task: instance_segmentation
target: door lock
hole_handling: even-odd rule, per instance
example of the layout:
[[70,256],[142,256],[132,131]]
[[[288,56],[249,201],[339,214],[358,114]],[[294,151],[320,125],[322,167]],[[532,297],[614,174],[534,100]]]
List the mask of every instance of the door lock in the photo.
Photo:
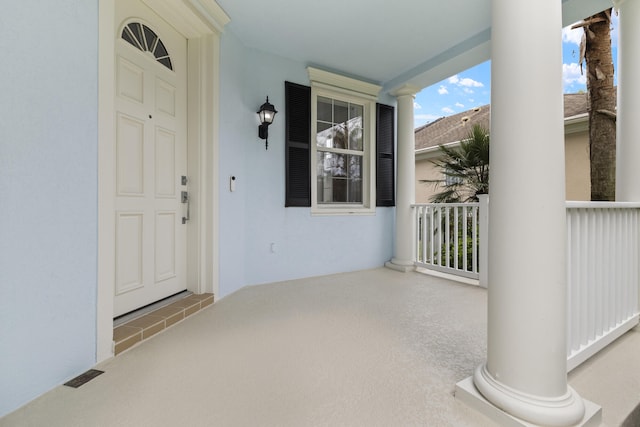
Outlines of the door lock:
[[187,208],[186,216],[182,216],[182,224],[186,224],[186,223],[190,218],[190,200],[189,195],[187,191],[182,191],[181,194],[181,203],[185,205],[186,202]]

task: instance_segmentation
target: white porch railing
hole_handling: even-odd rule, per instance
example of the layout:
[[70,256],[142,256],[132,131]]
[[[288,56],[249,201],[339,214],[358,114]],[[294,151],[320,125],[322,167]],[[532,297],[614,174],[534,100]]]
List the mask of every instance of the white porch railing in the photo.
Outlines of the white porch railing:
[[591,202],[567,202],[567,222],[568,328],[568,346],[567,351],[569,371],[586,360],[633,327],[638,324],[638,308],[639,265],[640,257],[639,244],[640,204]]
[[[640,249],[640,203],[567,202],[567,264],[568,310],[567,367],[570,371],[639,323]],[[457,204],[413,204],[417,231],[415,239],[416,256],[415,261],[416,266],[469,278],[479,279],[480,286],[487,286],[488,263],[487,259],[488,221],[488,200],[482,199],[481,203]]]
[[416,266],[474,279],[479,279],[479,203],[461,203],[459,204],[424,204],[414,205],[417,235],[416,246]]

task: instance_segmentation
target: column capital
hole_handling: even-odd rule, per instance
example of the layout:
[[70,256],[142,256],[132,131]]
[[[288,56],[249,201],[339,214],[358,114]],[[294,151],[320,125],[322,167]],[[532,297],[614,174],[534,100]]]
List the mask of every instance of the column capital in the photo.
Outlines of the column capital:
[[406,84],[390,92],[391,95],[395,97],[405,96],[409,95],[415,97],[415,96],[421,89],[418,87],[414,85],[408,84]]

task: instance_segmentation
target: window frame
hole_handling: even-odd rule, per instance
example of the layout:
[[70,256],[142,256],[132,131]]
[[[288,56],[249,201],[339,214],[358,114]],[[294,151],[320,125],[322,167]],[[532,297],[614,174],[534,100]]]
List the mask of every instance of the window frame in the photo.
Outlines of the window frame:
[[[308,69],[311,82],[311,130],[310,153],[311,207],[311,215],[375,215],[376,204],[376,104],[380,86],[375,85],[309,67]],[[318,97],[322,97],[363,106],[363,143],[362,166],[362,203],[318,203],[318,179],[317,170],[318,152],[332,152],[333,150],[320,149],[317,145],[317,107]]]

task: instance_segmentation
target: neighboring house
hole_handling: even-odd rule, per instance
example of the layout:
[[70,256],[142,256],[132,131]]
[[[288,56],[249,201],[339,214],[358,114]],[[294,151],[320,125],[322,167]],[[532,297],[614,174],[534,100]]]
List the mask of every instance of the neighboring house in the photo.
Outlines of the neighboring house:
[[[469,132],[473,125],[478,124],[490,130],[490,105],[486,105],[450,116],[441,118],[416,129],[415,134],[416,203],[429,203],[432,196],[437,193],[439,185],[424,181],[444,179],[442,171],[431,162],[440,157],[439,145],[454,147],[458,145],[460,141],[467,138]],[[566,185],[566,200],[590,201],[589,140],[587,102],[586,93],[564,94],[565,163]],[[535,121],[532,120],[531,128],[522,132],[535,132]]]
[[[370,268],[386,264],[398,269],[413,269],[414,128],[413,95],[423,88],[493,57],[494,121],[504,123],[535,113],[541,124],[540,146],[528,143],[537,129],[503,128],[491,135],[493,142],[518,132],[534,161],[547,155],[561,136],[548,111],[560,107],[561,68],[559,50],[561,27],[612,6],[609,0],[544,0],[533,2],[490,0],[385,2],[326,0],[322,2],[235,0],[62,0],[9,2],[0,19],[0,327],[0,417],[113,355],[113,318],[181,290],[214,294],[217,300],[249,285]],[[545,231],[521,238],[530,254],[546,253],[535,262],[543,277],[513,275],[532,268],[509,254],[495,255],[517,289],[504,299],[518,317],[504,321],[540,349],[553,342],[561,348],[533,353],[489,325],[489,342],[509,342],[495,363],[512,362],[505,373],[528,373],[523,384],[507,374],[504,388],[527,394],[529,381],[539,382],[532,393],[555,399],[554,391],[566,390],[563,348],[564,305],[544,285],[563,279],[561,243],[566,236],[554,213],[565,213],[555,194],[555,175],[542,174],[537,187],[529,181],[531,164],[502,169],[508,183],[517,180],[543,205],[558,208],[529,212],[493,232],[514,234],[523,223]],[[269,130],[268,151],[258,133],[257,110],[267,96],[279,112]],[[350,121],[358,129],[345,144],[317,144],[316,134]],[[629,69],[619,75],[632,77],[640,41],[621,32]],[[635,28],[637,2],[623,2],[620,25]],[[623,165],[628,172],[620,182],[628,200],[637,186],[633,165]],[[619,78],[620,94],[640,100],[640,88]],[[507,209],[492,204],[491,218],[502,218]],[[626,119],[618,108],[618,123],[634,127],[636,118]],[[529,70],[536,67],[523,86],[516,70]],[[556,168],[552,152],[549,165],[534,165],[541,170]],[[520,291],[536,292],[537,298],[521,297]],[[538,323],[529,320],[541,311],[546,315]],[[519,204],[518,194],[508,193],[507,198]],[[620,144],[633,149],[628,136]],[[514,78],[522,91],[512,91]],[[510,105],[498,115],[499,105]],[[505,288],[491,285],[493,293]]]

